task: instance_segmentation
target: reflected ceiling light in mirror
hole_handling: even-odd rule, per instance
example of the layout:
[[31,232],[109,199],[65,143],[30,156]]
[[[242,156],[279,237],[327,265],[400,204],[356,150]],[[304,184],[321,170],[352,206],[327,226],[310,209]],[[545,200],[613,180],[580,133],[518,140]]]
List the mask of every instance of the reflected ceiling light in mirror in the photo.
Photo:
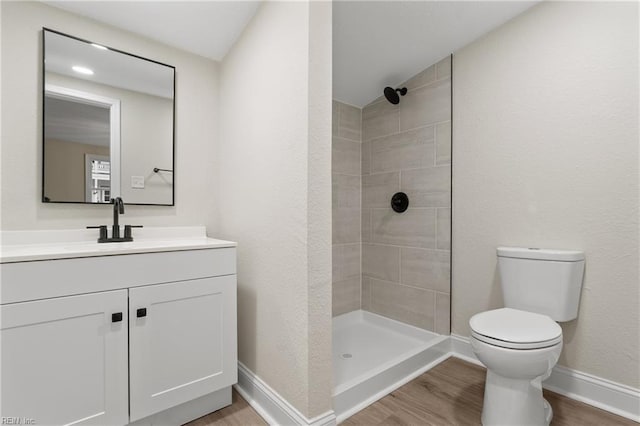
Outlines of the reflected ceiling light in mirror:
[[92,46],[98,49],[103,50],[108,50],[108,48],[104,46],[94,43],[91,43]]
[[94,73],[94,71],[88,68],[81,66],[79,66],[75,65],[77,66],[72,66],[72,70],[78,73],[86,75],[93,75]]

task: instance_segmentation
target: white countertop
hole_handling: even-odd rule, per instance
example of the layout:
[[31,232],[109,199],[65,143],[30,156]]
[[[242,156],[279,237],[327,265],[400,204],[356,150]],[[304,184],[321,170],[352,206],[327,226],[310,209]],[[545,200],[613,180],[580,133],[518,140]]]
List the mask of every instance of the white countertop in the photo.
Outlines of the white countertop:
[[220,240],[207,237],[205,227],[196,227],[145,228],[133,230],[134,241],[119,243],[97,243],[98,230],[66,230],[4,231],[0,232],[0,263],[6,263],[86,257],[104,256],[143,253],[236,247],[236,242]]

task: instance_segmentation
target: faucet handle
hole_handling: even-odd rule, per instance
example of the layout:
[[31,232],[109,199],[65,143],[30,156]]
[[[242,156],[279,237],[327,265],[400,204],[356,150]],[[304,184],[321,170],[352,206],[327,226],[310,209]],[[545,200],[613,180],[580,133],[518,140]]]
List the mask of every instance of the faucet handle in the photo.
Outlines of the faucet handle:
[[134,228],[143,228],[143,225],[125,225],[124,236],[124,238],[132,238],[132,234],[131,229]]
[[105,241],[107,238],[107,226],[105,225],[99,225],[97,226],[88,226],[85,228],[90,229],[99,229],[99,237],[98,242]]

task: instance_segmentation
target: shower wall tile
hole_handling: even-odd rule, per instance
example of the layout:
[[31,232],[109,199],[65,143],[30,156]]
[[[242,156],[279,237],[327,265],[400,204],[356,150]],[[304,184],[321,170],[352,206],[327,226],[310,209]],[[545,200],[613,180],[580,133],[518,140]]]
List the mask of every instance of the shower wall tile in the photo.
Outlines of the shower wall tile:
[[371,242],[371,209],[362,209],[361,222],[361,239],[363,243]]
[[372,140],[371,153],[371,173],[376,173],[394,171],[405,169],[428,167],[433,165],[435,161],[435,128],[432,126],[404,132]]
[[365,141],[382,136],[391,134],[399,131],[399,109],[397,105],[393,105],[385,100],[381,100],[365,107],[362,113],[362,140]]
[[332,115],[332,238],[333,242],[332,309],[334,316],[360,308],[361,298],[361,213],[361,109],[334,101]]
[[371,290],[370,279],[364,275],[362,278],[361,299],[361,309],[371,311]]
[[429,330],[433,330],[435,325],[435,293],[431,291],[409,287],[390,282],[374,279],[370,279],[371,295],[371,311],[378,314],[409,324]]
[[436,248],[436,225],[435,220],[436,216],[435,209],[423,208],[410,208],[402,214],[398,214],[389,208],[372,209],[371,222],[372,242],[376,243],[411,247],[432,248]]
[[433,65],[422,71],[410,79],[404,84],[400,87],[405,87],[410,90],[432,83],[436,80],[436,65]]
[[399,282],[400,278],[400,248],[386,245],[362,244],[362,274],[365,276],[395,282]]
[[338,135],[340,137],[360,142],[361,140],[362,118],[362,110],[356,107],[342,103],[338,103],[339,114]]
[[451,201],[451,166],[442,166],[409,170],[401,172],[401,190],[410,195],[410,206],[417,207],[450,207]]
[[333,244],[357,243],[360,242],[360,221],[361,213],[360,208],[345,208],[341,209],[333,209],[333,219],[332,230]]
[[341,281],[352,278],[359,278],[361,274],[361,246],[358,242],[351,244],[343,244],[333,245],[333,280],[337,281]]
[[333,215],[333,224],[332,228],[333,244],[358,243],[360,242],[360,226],[361,212],[360,208],[335,208],[334,206],[332,217]]
[[447,56],[447,57],[443,59],[439,62],[436,65],[436,77],[437,79],[450,78],[451,74],[451,56]]
[[450,79],[439,80],[429,85],[410,91],[403,98],[399,105],[400,107],[400,130],[402,131],[433,124],[451,119],[451,88]]
[[451,164],[451,121],[440,123],[436,126],[436,165],[447,164]]
[[360,309],[361,287],[361,281],[360,277],[355,277],[353,278],[341,281],[333,281],[332,304],[332,315],[335,316],[339,315]]
[[371,148],[371,142],[363,142],[361,146],[361,169],[362,175],[366,175],[370,173]]
[[450,240],[451,234],[451,208],[444,208],[440,209],[437,209],[437,249],[450,250],[451,244]]
[[360,208],[361,204],[361,177],[334,173],[332,180],[332,197],[333,207],[338,209],[347,208]]
[[339,118],[339,103],[333,99],[332,104],[332,136],[338,136]]
[[360,176],[361,172],[361,145],[359,142],[334,136],[332,144],[332,173]]
[[450,251],[444,251],[424,249],[407,248],[403,247],[401,250],[401,283],[407,285],[423,288],[445,293],[450,293]]
[[[382,96],[362,109],[361,171],[362,175],[361,250],[361,308],[439,333],[449,334],[450,301],[451,155],[451,75],[450,56],[416,75],[397,87],[408,87],[408,92],[397,105],[390,104]],[[410,199],[409,209],[401,215],[390,210],[390,197],[399,190],[406,192]]]
[[400,172],[394,172],[392,173],[385,173],[368,175],[362,176],[362,208],[381,207],[389,207],[391,196],[400,190]]
[[440,293],[436,293],[435,298],[435,310],[436,314],[435,319],[435,332],[439,334],[446,335],[450,335],[450,314],[451,310],[450,307],[451,303],[450,298],[450,294]]

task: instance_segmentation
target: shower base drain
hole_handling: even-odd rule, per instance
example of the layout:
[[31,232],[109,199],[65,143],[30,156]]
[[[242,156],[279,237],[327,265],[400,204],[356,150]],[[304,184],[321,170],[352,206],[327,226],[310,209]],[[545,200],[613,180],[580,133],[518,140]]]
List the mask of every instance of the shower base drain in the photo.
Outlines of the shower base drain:
[[352,358],[352,354],[348,353],[345,353],[340,355],[340,357],[343,359],[348,359]]

